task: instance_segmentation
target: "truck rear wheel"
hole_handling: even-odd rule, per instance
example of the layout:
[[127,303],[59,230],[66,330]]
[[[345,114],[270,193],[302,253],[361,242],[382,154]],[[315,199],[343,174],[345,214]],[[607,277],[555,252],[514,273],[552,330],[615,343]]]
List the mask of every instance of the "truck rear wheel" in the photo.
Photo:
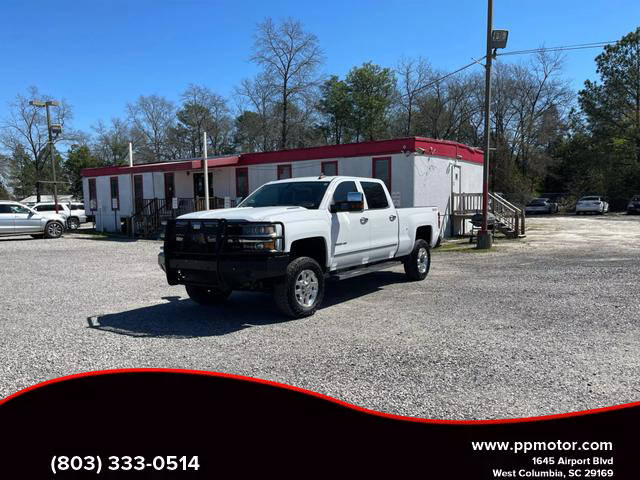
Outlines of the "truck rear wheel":
[[292,261],[287,267],[284,280],[274,287],[274,297],[277,307],[286,315],[293,318],[301,318],[313,315],[322,301],[324,293],[324,275],[320,266],[315,260],[309,257],[299,257]]
[[197,303],[203,305],[213,305],[222,303],[226,301],[231,293],[231,290],[220,290],[213,288],[190,285],[185,285],[186,291],[190,298]]
[[425,240],[419,239],[415,242],[413,250],[404,263],[404,269],[406,274],[411,281],[420,281],[427,277],[430,267],[430,248],[428,243]]

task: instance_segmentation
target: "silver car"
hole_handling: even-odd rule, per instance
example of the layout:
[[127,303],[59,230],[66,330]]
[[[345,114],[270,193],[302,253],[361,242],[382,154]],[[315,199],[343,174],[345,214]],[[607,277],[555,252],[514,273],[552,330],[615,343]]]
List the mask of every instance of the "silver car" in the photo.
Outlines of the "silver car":
[[54,212],[39,213],[24,205],[17,202],[0,200],[0,236],[21,235],[30,235],[35,238],[59,238],[64,231],[66,218]]
[[602,197],[598,196],[586,196],[579,199],[576,205],[575,212],[577,215],[583,213],[591,213],[604,214],[609,211],[609,204]]

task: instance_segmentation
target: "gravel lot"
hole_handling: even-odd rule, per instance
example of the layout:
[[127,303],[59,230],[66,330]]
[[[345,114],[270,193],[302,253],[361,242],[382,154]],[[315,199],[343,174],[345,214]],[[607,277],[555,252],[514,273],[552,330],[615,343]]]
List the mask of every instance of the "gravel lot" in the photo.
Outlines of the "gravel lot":
[[492,252],[476,252],[461,242],[448,243],[433,253],[431,275],[422,283],[406,283],[401,267],[328,286],[324,307],[312,318],[285,322],[267,294],[233,293],[227,306],[203,308],[188,300],[182,286],[169,287],[155,262],[160,242],[114,239],[79,233],[58,240],[0,239],[0,398],[38,382],[68,374],[99,369],[135,367],[162,367],[212,370],[269,379],[313,390],[361,406],[394,414],[445,419],[487,419],[552,414],[640,401],[640,216],[536,217],[528,219],[528,238],[518,241],[498,240]]

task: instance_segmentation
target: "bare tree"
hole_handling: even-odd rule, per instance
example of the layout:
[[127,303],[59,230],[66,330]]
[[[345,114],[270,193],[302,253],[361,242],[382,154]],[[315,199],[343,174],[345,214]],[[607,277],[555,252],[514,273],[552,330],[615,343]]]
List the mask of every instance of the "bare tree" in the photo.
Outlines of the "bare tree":
[[[239,143],[253,151],[269,151],[275,149],[277,145],[275,130],[276,96],[277,94],[273,79],[266,73],[258,74],[253,80],[245,78],[235,90],[237,96],[239,115],[235,123],[242,122],[235,126],[243,129],[237,133],[242,137],[249,135],[260,140],[258,142],[245,140]],[[251,109],[250,113],[244,116],[244,113],[247,108]]]
[[420,95],[425,93],[426,88],[433,76],[430,65],[426,60],[421,57],[414,59],[405,57],[401,57],[396,68],[396,73],[399,78],[398,86],[399,92],[398,102],[405,118],[405,123],[404,134],[408,136],[412,134],[412,123],[416,102]]
[[281,107],[280,126],[280,148],[287,148],[288,138],[289,105],[294,102],[307,91],[317,85],[316,71],[318,66],[323,62],[323,53],[319,46],[317,37],[304,31],[300,22],[289,18],[276,26],[271,18],[267,19],[258,25],[251,60],[261,66],[274,87],[278,92]]
[[[48,147],[48,135],[46,115],[44,109],[30,105],[29,100],[51,100],[50,96],[42,94],[33,86],[28,88],[26,95],[17,94],[13,101],[9,103],[9,114],[0,125],[0,144],[11,156],[18,151],[24,160],[21,164],[31,171],[30,179],[38,197],[40,193],[40,185],[37,181],[48,179],[49,175],[45,171],[46,164],[50,159]],[[72,117],[71,107],[65,100],[61,100],[59,106],[51,108],[54,121],[62,125],[62,134],[54,138],[54,144],[69,141],[75,141],[79,133],[69,128],[69,122]]]
[[101,121],[91,128],[95,131],[95,137],[92,146],[93,154],[105,165],[123,165],[127,163],[129,151],[127,143],[132,142],[134,149],[138,148],[142,142],[142,138],[133,136],[129,125],[121,119],[116,118],[112,118],[111,123],[108,127]]
[[202,133],[206,131],[210,145],[209,153],[220,154],[228,152],[231,147],[231,141],[232,121],[226,100],[206,87],[190,84],[182,95],[182,105],[177,114],[179,123],[177,127],[178,132],[184,139],[185,146],[192,157],[202,156]]
[[148,96],[140,96],[136,102],[127,104],[127,111],[133,135],[140,135],[144,142],[140,149],[144,162],[167,160],[175,157],[168,148],[167,140],[170,130],[175,125],[175,108],[173,102],[155,94]]

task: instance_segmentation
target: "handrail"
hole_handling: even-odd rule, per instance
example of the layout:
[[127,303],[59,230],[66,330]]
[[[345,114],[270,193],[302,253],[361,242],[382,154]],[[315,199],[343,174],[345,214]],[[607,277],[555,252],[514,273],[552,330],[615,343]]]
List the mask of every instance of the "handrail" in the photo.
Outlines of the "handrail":
[[[493,193],[489,192],[489,206],[490,210],[495,216],[498,221],[508,228],[511,233],[516,236],[524,235],[525,231],[525,215],[524,210],[516,206],[505,199]],[[453,198],[454,204],[453,215],[464,215],[472,213],[481,213],[483,201],[481,193],[454,193]]]

